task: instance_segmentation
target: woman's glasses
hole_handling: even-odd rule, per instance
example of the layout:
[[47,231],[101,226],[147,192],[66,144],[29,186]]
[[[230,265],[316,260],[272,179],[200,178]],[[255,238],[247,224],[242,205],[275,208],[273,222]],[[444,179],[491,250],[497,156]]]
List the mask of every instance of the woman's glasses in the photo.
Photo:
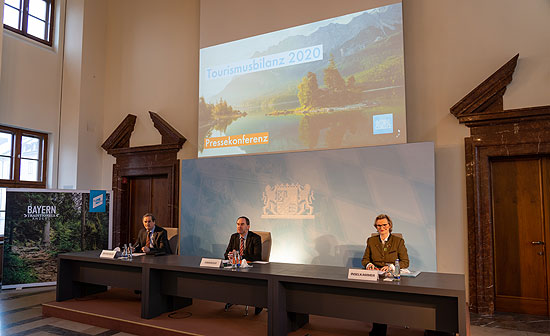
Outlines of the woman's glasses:
[[377,228],[384,228],[388,226],[390,224],[375,224],[374,226]]

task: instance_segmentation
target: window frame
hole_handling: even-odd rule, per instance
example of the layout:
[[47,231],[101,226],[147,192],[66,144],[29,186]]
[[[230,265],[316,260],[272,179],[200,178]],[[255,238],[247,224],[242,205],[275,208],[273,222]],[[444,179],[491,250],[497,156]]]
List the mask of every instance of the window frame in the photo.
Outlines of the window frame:
[[[48,154],[47,156],[48,140],[48,134],[46,133],[0,125],[0,132],[5,133],[11,133],[13,136],[12,151],[12,160],[10,170],[11,175],[9,179],[0,179],[0,187],[13,188],[46,188]],[[40,145],[38,157],[38,162],[42,163],[42,167],[38,169],[39,177],[40,181],[30,181],[20,180],[22,136],[26,136],[40,139]]]
[[47,28],[49,22],[49,29],[47,39],[42,39],[31,34],[27,33],[28,20],[29,16],[37,18],[29,13],[29,0],[20,0],[21,9],[17,9],[6,3],[3,5],[18,10],[20,13],[20,18],[19,26],[22,28],[16,28],[3,23],[4,30],[5,29],[33,40],[51,47],[53,46],[53,39],[55,16],[55,0],[42,0],[46,2],[46,19],[45,23]]

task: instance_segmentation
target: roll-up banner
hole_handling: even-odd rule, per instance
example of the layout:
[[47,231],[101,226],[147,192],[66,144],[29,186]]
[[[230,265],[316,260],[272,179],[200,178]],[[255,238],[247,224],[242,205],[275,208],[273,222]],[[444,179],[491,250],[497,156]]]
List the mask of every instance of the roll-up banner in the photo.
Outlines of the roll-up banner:
[[111,248],[112,224],[111,192],[103,190],[58,190],[36,189],[6,189],[6,216],[5,221],[2,289],[50,285],[55,284],[57,275],[57,255],[62,253]]

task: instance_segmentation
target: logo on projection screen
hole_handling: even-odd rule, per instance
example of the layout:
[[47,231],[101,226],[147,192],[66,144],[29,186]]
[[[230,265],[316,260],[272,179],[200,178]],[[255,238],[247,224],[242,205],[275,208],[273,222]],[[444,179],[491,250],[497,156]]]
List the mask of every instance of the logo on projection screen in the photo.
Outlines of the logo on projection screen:
[[314,199],[310,184],[306,184],[303,186],[299,184],[279,184],[272,186],[266,185],[265,190],[262,195],[264,205],[261,218],[286,219],[313,219],[316,217],[313,214],[314,209],[312,205],[313,199]]
[[393,114],[389,114],[373,115],[373,134],[386,134],[393,133]]

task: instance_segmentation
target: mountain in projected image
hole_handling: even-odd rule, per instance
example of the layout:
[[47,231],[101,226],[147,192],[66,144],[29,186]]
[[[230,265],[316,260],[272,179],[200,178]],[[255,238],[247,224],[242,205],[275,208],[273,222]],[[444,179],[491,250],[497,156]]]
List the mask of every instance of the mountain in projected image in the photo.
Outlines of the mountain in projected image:
[[[262,111],[251,108],[262,101],[265,97],[276,98],[280,95],[284,96],[290,105],[298,103],[296,92],[299,81],[309,72],[316,73],[320,84],[323,83],[323,70],[329,63],[330,55],[334,55],[335,62],[341,74],[345,77],[374,68],[392,56],[403,57],[402,40],[401,5],[397,4],[367,11],[354,18],[348,24],[331,23],[318,29],[308,36],[300,35],[288,37],[277,44],[262,52],[255,52],[250,58],[254,58],[300,48],[304,46],[323,44],[325,58],[321,61],[243,75],[235,77],[221,92],[207,99],[211,102],[216,101],[222,98],[237,109],[242,109],[250,113],[261,113]],[[359,77],[366,85],[370,78]],[[383,85],[388,83],[378,83]]]

